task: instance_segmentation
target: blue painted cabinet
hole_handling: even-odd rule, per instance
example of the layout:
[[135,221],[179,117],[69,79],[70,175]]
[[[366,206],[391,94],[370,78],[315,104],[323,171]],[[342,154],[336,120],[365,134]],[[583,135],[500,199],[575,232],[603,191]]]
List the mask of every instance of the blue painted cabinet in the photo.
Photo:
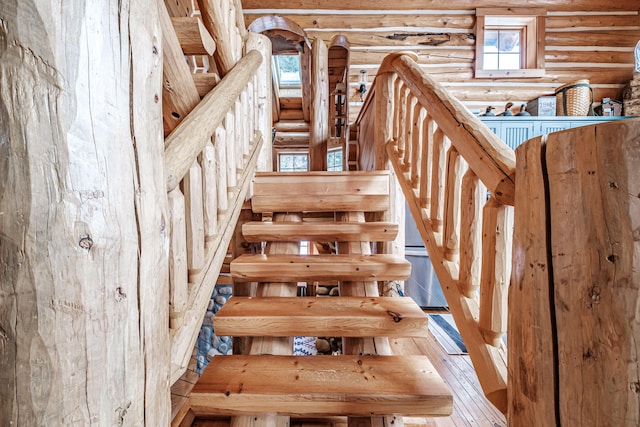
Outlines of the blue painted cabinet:
[[600,123],[615,120],[621,120],[628,117],[546,117],[536,116],[518,117],[515,116],[511,117],[480,117],[481,121],[493,132],[503,140],[510,148],[514,149],[525,141],[534,137],[554,132],[576,127]]

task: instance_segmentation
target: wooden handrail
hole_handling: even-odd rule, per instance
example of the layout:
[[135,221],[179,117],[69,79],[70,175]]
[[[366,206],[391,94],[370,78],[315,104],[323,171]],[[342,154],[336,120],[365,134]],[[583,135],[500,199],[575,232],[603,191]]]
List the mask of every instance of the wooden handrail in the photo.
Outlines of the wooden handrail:
[[173,190],[183,178],[197,157],[202,151],[217,127],[221,124],[227,113],[255,73],[262,61],[262,55],[256,51],[251,51],[238,62],[218,85],[214,87],[173,131],[165,140],[165,163],[167,191]]
[[512,150],[438,83],[429,77],[408,54],[396,53],[385,58],[374,81],[374,85],[356,122],[370,135],[358,138],[360,143],[375,154],[364,153],[363,165],[383,169],[390,161],[440,282],[448,304],[464,340],[484,391],[490,401],[504,413],[507,409],[507,380],[506,351],[501,339],[506,331],[507,307],[507,292],[511,268],[511,243],[514,196],[515,156]]
[[418,64],[407,56],[403,55],[392,59],[391,67],[408,87],[421,105],[427,108],[431,115],[435,118],[438,125],[444,132],[458,151],[465,159],[491,192],[502,204],[513,205],[515,192],[515,154],[503,141],[489,130],[477,117],[472,114],[455,98],[450,95],[445,88],[420,68]]

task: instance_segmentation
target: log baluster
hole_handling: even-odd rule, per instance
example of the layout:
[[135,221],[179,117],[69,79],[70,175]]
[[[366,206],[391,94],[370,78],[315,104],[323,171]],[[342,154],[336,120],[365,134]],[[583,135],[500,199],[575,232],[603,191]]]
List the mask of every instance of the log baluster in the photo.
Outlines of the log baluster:
[[480,327],[486,343],[497,347],[501,346],[501,339],[507,328],[507,304],[508,288],[511,271],[511,246],[513,235],[513,208],[499,203],[492,197],[486,202],[483,213],[482,270],[480,288]]
[[480,285],[482,250],[482,211],[486,198],[487,191],[485,186],[479,179],[472,169],[468,169],[462,180],[461,199],[460,236],[460,267],[458,287],[460,291],[466,298],[478,299],[477,292]]
[[185,205],[185,199],[179,187],[171,191],[167,194],[170,219],[169,262],[169,284],[170,288],[169,297],[170,299],[169,304],[170,310],[169,314],[170,328],[175,329],[179,328],[182,324],[183,318],[187,307],[188,295],[187,239]]
[[444,228],[443,245],[445,258],[451,261],[457,261],[459,258],[460,240],[459,242],[460,229],[461,186],[463,175],[467,167],[466,163],[461,157],[455,147],[451,147],[447,155],[447,174],[445,192]]
[[430,214],[429,218],[432,223],[433,229],[438,233],[443,232],[444,198],[445,175],[446,165],[446,156],[448,141],[442,129],[438,128],[434,135],[433,154],[431,184],[431,199]]
[[432,171],[433,150],[434,142],[434,135],[436,126],[434,120],[427,114],[423,123],[422,137],[421,166],[420,168],[421,172],[419,179],[419,199],[418,203],[421,208],[429,210],[431,202],[430,180]]
[[204,229],[203,190],[202,185],[202,169],[198,163],[194,162],[182,181],[182,190],[185,197],[186,228],[187,232],[187,263],[189,272],[190,282],[192,282],[191,277],[198,274],[204,266],[205,260],[204,240],[205,242]]
[[217,216],[218,206],[217,171],[216,150],[212,142],[208,142],[200,156],[200,162],[203,174],[203,195],[204,217],[204,223],[205,245],[215,237],[218,225]]

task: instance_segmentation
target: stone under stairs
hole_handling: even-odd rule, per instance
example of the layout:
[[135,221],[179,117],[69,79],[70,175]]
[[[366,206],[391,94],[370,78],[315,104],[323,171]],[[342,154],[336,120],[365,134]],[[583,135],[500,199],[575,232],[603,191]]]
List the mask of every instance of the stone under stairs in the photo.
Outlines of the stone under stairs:
[[[382,282],[408,279],[411,265],[403,258],[394,255],[371,253],[372,246],[382,248],[381,242],[394,240],[398,228],[396,224],[374,220],[382,218],[389,205],[389,175],[385,172],[354,172],[346,173],[316,172],[287,174],[258,174],[254,182],[253,211],[262,214],[264,221],[244,223],[243,232],[246,241],[265,242],[262,254],[240,256],[231,263],[231,272],[235,282],[258,282],[256,297],[233,297],[217,314],[214,320],[215,334],[247,337],[249,354],[214,357],[191,392],[190,405],[196,416],[284,416],[307,417],[349,416],[353,419],[399,415],[424,417],[447,416],[452,412],[452,394],[426,356],[392,355],[387,337],[418,337],[427,335],[427,317],[411,298],[379,296],[378,287]],[[293,356],[293,336],[324,336],[343,337],[343,355]],[[310,286],[318,282],[338,282],[340,297],[299,297],[297,291],[302,282]],[[300,255],[300,241],[330,243],[337,248],[337,253]]]

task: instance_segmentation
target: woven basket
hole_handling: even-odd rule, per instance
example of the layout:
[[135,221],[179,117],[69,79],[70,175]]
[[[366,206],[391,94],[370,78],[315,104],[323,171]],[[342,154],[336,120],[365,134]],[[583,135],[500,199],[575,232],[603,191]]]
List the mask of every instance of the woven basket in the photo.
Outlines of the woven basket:
[[567,84],[556,89],[555,93],[556,99],[556,116],[584,116],[592,114],[593,96],[593,92],[589,84],[589,80],[584,79],[571,83]]

